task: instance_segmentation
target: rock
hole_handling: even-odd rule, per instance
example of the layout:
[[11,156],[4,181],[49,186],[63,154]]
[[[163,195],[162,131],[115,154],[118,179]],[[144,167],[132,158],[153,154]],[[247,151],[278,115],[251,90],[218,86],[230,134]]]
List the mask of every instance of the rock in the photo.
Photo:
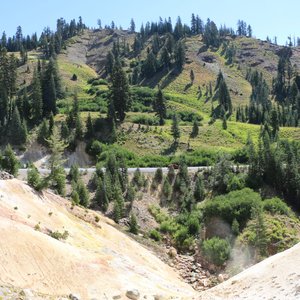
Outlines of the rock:
[[0,174],[0,180],[9,180],[14,178],[14,176],[4,171],[1,171]]
[[154,298],[154,300],[167,300],[167,298],[161,295],[155,295]]
[[220,283],[224,282],[224,278],[223,274],[219,274],[218,276],[218,280]]
[[204,279],[202,283],[204,287],[208,287],[210,284],[210,280],[208,279]]
[[171,258],[175,258],[177,255],[177,250],[173,247],[171,247],[168,252],[168,254]]
[[29,289],[23,289],[21,293],[22,293],[22,294],[25,298],[26,299],[33,299],[34,296],[33,292]]
[[69,299],[74,300],[80,300],[80,298],[78,296],[71,293],[69,296]]
[[113,300],[117,300],[122,298],[122,296],[120,295],[115,295],[114,297],[113,295]]
[[138,290],[130,290],[126,292],[126,297],[133,300],[138,300],[140,298],[140,294]]

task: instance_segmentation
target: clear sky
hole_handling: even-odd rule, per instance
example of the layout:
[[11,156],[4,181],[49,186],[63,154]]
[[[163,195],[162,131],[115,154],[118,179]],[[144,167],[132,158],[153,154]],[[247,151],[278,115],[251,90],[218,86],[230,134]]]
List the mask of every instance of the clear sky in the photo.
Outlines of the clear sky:
[[16,26],[21,25],[24,34],[30,34],[34,32],[40,33],[44,27],[48,26],[52,29],[55,29],[56,23],[56,19],[63,17],[68,21],[81,15],[83,20],[89,27],[97,27],[97,19],[101,19],[103,24],[110,24],[113,19],[116,25],[120,25],[124,28],[128,28],[130,20],[133,16],[138,29],[143,21],[157,21],[159,16],[163,18],[171,16],[173,24],[179,14],[184,22],[190,23],[190,17],[192,13],[198,14],[205,21],[208,17],[218,25],[225,24],[229,27],[236,28],[237,19],[242,19],[252,26],[254,35],[259,38],[264,39],[268,36],[273,39],[274,35],[278,37],[278,42],[283,43],[287,40],[287,36],[300,36],[300,0],[287,0],[283,1],[275,0],[253,0],[247,1],[233,0],[125,0],[35,0],[11,0],[0,3],[0,34],[4,31],[9,35],[13,35],[16,31]]

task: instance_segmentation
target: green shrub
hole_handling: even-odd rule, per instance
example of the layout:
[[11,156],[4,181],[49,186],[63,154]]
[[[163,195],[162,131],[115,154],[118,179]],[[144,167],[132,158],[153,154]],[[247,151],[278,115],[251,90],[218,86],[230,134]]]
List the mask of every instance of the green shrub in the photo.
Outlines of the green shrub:
[[252,207],[258,206],[262,202],[260,195],[249,188],[246,188],[239,191],[234,191],[229,193],[225,195],[218,196],[211,200],[205,203],[203,207],[203,215],[205,219],[208,219],[215,216],[221,218],[229,223],[227,224],[232,224],[233,220],[236,219],[240,225],[241,228],[243,228],[248,220],[251,218],[252,211]]
[[263,209],[273,214],[279,214],[284,215],[291,216],[292,212],[290,208],[288,207],[286,203],[285,203],[280,199],[276,197],[274,198],[268,199],[263,201]]
[[243,177],[235,175],[231,176],[228,182],[227,188],[227,192],[238,190],[240,190],[244,188],[245,186],[245,181]]
[[195,235],[199,234],[200,228],[200,223],[198,218],[194,217],[190,217],[187,222],[188,230],[188,231],[190,235]]
[[89,148],[88,149],[88,154],[89,154],[94,157],[96,157],[101,154],[103,148],[101,143],[97,140],[94,140],[91,144]]
[[58,240],[66,240],[68,238],[69,234],[69,232],[65,230],[63,233],[61,233],[58,231],[50,232],[49,236],[50,235],[53,239],[54,238]]
[[193,243],[193,239],[190,235],[187,227],[185,226],[180,226],[178,230],[174,233],[174,238],[176,246],[178,249],[184,251],[184,250],[188,250]]
[[159,228],[162,233],[166,233],[173,234],[178,228],[178,224],[172,220],[166,220],[161,223],[160,228]]
[[139,115],[132,118],[132,122],[136,124],[146,125],[155,126],[159,125],[159,120],[158,118],[153,116],[153,117],[146,115]]
[[27,176],[27,181],[29,185],[35,189],[35,190],[40,191],[42,190],[43,186],[42,182],[43,182],[41,178],[37,168],[33,165],[28,169]]
[[212,238],[204,241],[202,245],[202,249],[205,256],[209,261],[219,266],[224,264],[225,261],[229,259],[230,255],[231,248],[229,243],[227,240],[221,239],[217,237]]
[[79,168],[77,164],[75,163],[76,164],[72,164],[72,165],[69,172],[69,176],[70,180],[72,180],[76,182],[78,181],[80,176],[79,172]]
[[149,237],[154,240],[156,241],[160,241],[161,239],[161,234],[155,229],[151,230],[149,233]]

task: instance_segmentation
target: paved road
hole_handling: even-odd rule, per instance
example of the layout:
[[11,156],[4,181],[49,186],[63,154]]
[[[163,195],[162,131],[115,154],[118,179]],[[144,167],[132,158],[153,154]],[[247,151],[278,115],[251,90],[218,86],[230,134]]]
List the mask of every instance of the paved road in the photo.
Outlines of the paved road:
[[[204,170],[211,170],[213,166],[200,166],[198,167],[188,167],[188,172],[193,173]],[[154,167],[150,168],[139,168],[142,174],[151,174],[155,173],[158,168]],[[90,175],[94,173],[96,170],[96,168],[79,168],[80,173],[86,173]],[[19,169],[19,176],[22,177],[26,177],[28,169]],[[50,173],[50,169],[39,168],[38,170],[41,174],[45,175]],[[237,166],[235,165],[231,167],[235,170],[239,169],[237,168],[244,169],[248,169],[248,165],[243,165]],[[128,168],[128,172],[129,174],[133,174],[137,169],[138,168]],[[165,167],[161,169],[165,175],[168,171],[168,167]],[[70,168],[65,168],[65,172],[68,174],[70,170]],[[104,167],[103,170],[105,170]]]

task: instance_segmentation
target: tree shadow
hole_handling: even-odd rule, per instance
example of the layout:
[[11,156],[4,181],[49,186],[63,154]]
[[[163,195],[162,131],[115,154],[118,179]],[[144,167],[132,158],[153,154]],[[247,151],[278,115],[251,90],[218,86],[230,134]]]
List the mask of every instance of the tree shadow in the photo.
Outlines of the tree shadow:
[[143,79],[140,83],[141,85],[151,87],[149,88],[154,88],[160,85],[160,88],[163,89],[165,88],[173,82],[180,74],[180,72],[178,72],[176,68],[174,68],[170,70],[166,69],[163,69],[158,72],[150,79]]
[[169,147],[163,150],[162,150],[161,154],[163,155],[167,155],[174,154],[176,151],[178,147],[178,142],[176,141],[174,141]]
[[190,83],[186,84],[186,85],[184,89],[185,92],[190,88],[192,87],[193,83]]

